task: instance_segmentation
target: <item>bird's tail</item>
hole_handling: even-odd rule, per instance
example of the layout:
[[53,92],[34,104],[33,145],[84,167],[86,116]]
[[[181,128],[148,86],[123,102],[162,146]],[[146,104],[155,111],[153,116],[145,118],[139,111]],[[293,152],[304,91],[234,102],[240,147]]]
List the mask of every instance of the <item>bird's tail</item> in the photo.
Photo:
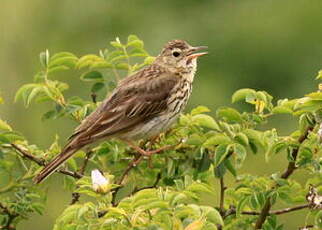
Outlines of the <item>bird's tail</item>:
[[67,147],[48,164],[44,167],[34,179],[34,182],[37,184],[41,183],[44,180],[58,169],[59,165],[60,166],[72,156],[78,149],[73,148],[69,148]]

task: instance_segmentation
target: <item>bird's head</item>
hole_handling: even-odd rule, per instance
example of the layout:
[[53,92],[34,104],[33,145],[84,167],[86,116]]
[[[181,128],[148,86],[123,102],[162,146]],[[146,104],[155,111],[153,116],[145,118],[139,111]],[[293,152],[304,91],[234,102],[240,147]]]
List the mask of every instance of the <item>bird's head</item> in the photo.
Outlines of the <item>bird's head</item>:
[[207,52],[196,52],[207,48],[206,46],[202,46],[194,47],[190,45],[184,40],[172,40],[167,43],[164,47],[160,55],[156,59],[156,63],[161,65],[174,71],[190,72],[196,69],[196,62],[197,58],[203,55],[207,54]]

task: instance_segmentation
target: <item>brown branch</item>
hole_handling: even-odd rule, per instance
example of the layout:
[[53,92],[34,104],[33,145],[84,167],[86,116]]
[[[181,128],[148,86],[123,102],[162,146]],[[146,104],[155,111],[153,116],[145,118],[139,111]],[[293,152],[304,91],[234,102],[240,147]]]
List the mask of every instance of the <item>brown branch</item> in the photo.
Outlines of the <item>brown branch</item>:
[[20,155],[24,158],[28,159],[36,163],[41,166],[44,166],[45,164],[45,160],[38,158],[21,148],[17,145],[13,143],[10,145],[16,150],[17,150],[18,153],[20,153]]
[[222,216],[226,215],[225,214],[224,202],[225,196],[225,191],[227,188],[224,183],[224,178],[223,175],[220,179],[220,204],[219,211]]
[[92,92],[90,96],[91,96],[92,102],[96,104],[97,102],[97,94],[93,92]]
[[[121,189],[124,182],[124,180],[131,170],[135,167],[141,162],[143,158],[146,154],[144,151],[146,150],[143,150],[137,146],[136,146],[130,142],[124,140],[130,147],[137,151],[137,153],[133,159],[125,170],[117,183],[120,186],[115,189],[114,190],[112,196],[112,200],[111,202],[113,206],[117,206],[116,199],[117,194],[120,189]],[[149,157],[153,154],[159,154],[163,152],[164,151],[178,147],[181,143],[182,145],[182,141],[181,139],[179,143],[175,145],[171,145],[165,146],[155,150],[149,151],[148,150],[149,156]],[[161,178],[161,173],[160,175],[158,174],[157,178],[155,183],[157,184]]]
[[[37,157],[31,154],[17,145],[13,143],[10,145],[19,153],[21,157],[26,158],[36,163],[40,166],[44,166],[46,165],[46,161],[44,159],[40,158]],[[80,179],[83,175],[77,172],[68,170],[66,169],[59,169],[56,171],[62,174],[70,176],[76,179]]]
[[306,230],[310,228],[314,228],[314,225],[305,225],[307,226],[300,227],[299,230]]
[[[290,161],[287,168],[283,174],[281,176],[282,179],[287,179],[296,169],[296,159],[298,154],[299,148],[300,147],[293,149],[292,154],[293,161]],[[300,144],[302,144],[308,136],[309,132],[313,130],[313,127],[309,127],[304,133],[303,135],[299,137],[298,142]]]
[[4,226],[0,226],[0,229],[13,230],[17,229],[15,227],[11,225],[15,218],[16,218],[20,215],[18,213],[12,212],[7,208],[9,207],[4,206],[1,202],[0,205],[0,209],[2,209],[2,213],[3,213],[8,216],[8,218],[7,222]]
[[83,175],[87,166],[91,156],[92,156],[93,152],[94,151],[90,150],[86,152],[86,155],[82,165],[79,171],[79,173]]
[[121,187],[122,187],[124,180],[131,170],[139,164],[143,158],[143,155],[136,155],[133,159],[128,165],[128,166],[125,170],[117,183],[117,184],[121,186],[118,187],[114,189],[112,196],[112,200],[111,202],[113,206],[117,206],[116,199],[117,194]]
[[311,207],[310,206],[310,204],[302,204],[304,205],[300,205],[292,207],[279,210],[277,210],[270,212],[270,214],[279,215],[295,211],[307,208]]
[[[271,211],[269,211],[268,215],[280,215],[292,212],[303,209],[308,208],[310,208],[310,204],[303,204],[296,206],[287,208]],[[244,215],[252,215],[256,216],[261,215],[261,212],[253,211],[242,211],[241,214]],[[226,215],[223,217],[225,218],[231,215],[232,215],[236,214],[236,210],[235,207],[233,207],[226,211]]]
[[[267,217],[270,213],[271,206],[272,206],[271,202],[271,198],[269,196],[265,202],[260,214],[260,215],[256,222],[254,230],[255,229],[261,229]],[[298,154],[299,148],[299,147],[295,148],[294,148],[291,155],[292,155],[293,160],[289,162],[288,166],[284,173],[281,176],[282,179],[287,179],[293,174],[296,169],[296,159]],[[304,133],[299,137],[298,142],[300,146],[307,138],[309,134],[309,132],[313,130],[313,127],[308,127]],[[278,186],[277,184],[275,187]]]
[[263,207],[260,213],[259,217],[256,222],[255,227],[255,229],[262,229],[262,225],[263,225],[266,219],[269,214],[272,204],[271,203],[271,199],[269,196],[265,202]]

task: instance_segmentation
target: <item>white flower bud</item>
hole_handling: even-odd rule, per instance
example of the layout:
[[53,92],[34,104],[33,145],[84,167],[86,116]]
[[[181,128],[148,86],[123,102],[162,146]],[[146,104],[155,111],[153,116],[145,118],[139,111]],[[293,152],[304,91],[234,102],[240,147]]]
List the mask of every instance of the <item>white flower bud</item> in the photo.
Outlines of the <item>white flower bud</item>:
[[105,177],[104,176],[98,169],[94,169],[96,170],[92,170],[91,175],[92,182],[92,186],[94,191],[100,193],[106,193],[109,189],[109,179]]

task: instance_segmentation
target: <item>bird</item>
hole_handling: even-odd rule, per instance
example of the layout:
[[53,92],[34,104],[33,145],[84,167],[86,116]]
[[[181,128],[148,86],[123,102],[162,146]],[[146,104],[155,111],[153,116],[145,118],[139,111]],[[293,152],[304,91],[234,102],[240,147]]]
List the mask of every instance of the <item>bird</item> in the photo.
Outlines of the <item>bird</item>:
[[101,140],[116,138],[126,143],[132,148],[142,154],[148,156],[154,153],[151,151],[147,151],[142,149],[133,142],[139,140],[152,138],[169,129],[176,120],[187,104],[190,95],[192,91],[192,85],[197,68],[197,58],[204,55],[208,52],[196,52],[207,48],[207,46],[191,46],[186,41],[177,39],[167,42],[160,53],[150,65],[145,67],[120,81],[117,86],[113,91],[90,115],[86,117],[76,129],[61,152],[38,173],[34,179],[36,184],[41,182],[54,172],[77,151],[88,145]]

